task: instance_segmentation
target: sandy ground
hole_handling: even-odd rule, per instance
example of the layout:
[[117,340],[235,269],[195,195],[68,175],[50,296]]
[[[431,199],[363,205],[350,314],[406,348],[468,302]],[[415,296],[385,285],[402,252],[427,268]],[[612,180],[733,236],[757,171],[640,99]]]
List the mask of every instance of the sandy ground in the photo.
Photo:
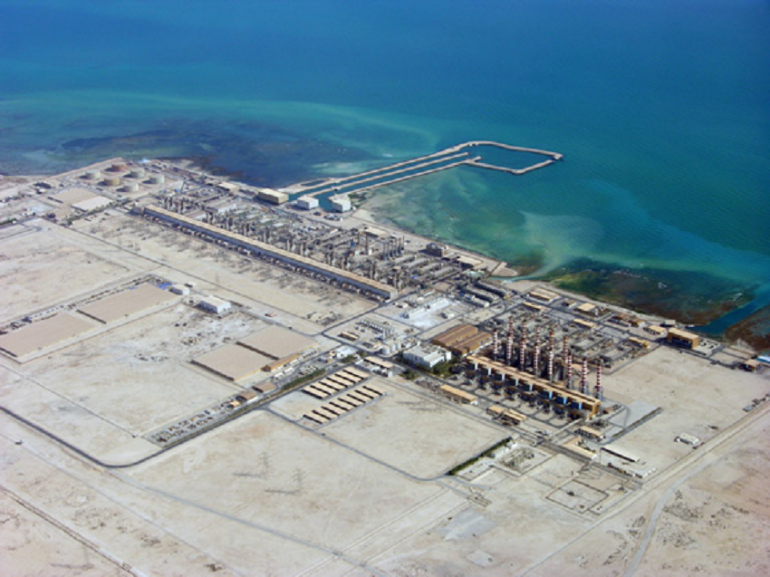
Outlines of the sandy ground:
[[304,332],[317,333],[325,326],[323,320],[330,318],[336,322],[372,309],[375,303],[308,278],[300,274],[291,273],[164,227],[133,217],[120,215],[82,224],[83,231],[166,264],[161,270],[164,276],[180,282],[192,280],[198,283],[196,290],[215,294],[252,307],[257,311],[277,313],[276,320],[282,320]]
[[[356,410],[342,418],[335,420],[323,429],[326,436],[340,441],[412,475],[422,478],[428,478],[443,474],[449,469],[506,437],[505,433],[496,427],[470,419],[452,408],[429,398],[410,393],[379,378],[368,381],[386,392],[386,396],[360,410]],[[389,439],[387,443],[380,442],[385,438]]]
[[[352,576],[375,575],[761,575],[769,573],[770,491],[767,484],[769,419],[766,406],[745,414],[742,407],[770,391],[770,375],[727,370],[665,346],[605,377],[607,397],[647,401],[663,411],[617,441],[658,471],[643,484],[538,445],[542,458],[522,475],[500,464],[470,480],[441,475],[511,433],[526,448],[527,434],[496,426],[477,408],[461,408],[408,382],[377,382],[389,394],[323,427],[306,427],[295,420],[318,401],[298,391],[140,464],[123,468],[97,466],[2,412],[0,418],[0,573],[12,575],[276,575]],[[271,320],[310,333],[324,330],[331,310],[337,322],[373,308],[375,304],[153,225],[110,214],[79,224],[107,241],[40,223],[33,233],[0,237],[0,270],[14,287],[2,315],[20,316],[150,272],[178,282],[194,279],[198,291],[217,294],[253,308],[219,320],[180,303],[129,322],[21,365],[5,357],[0,360],[0,405],[17,412],[93,454],[118,465],[156,450],[135,436],[237,390],[237,386],[190,364],[190,359],[252,333]],[[684,431],[700,437],[705,444],[696,450],[673,439]]]
[[0,241],[0,275],[3,297],[0,301],[0,319],[9,320],[22,313],[27,314],[50,305],[67,300],[88,291],[93,291],[101,286],[117,281],[136,272],[124,264],[109,260],[100,255],[90,252],[75,244],[67,233],[61,229],[40,228]]
[[106,558],[62,529],[45,521],[37,509],[31,509],[14,500],[7,493],[0,493],[0,572],[4,575],[43,575],[64,574],[76,577],[126,576],[130,574],[121,568],[118,564]]

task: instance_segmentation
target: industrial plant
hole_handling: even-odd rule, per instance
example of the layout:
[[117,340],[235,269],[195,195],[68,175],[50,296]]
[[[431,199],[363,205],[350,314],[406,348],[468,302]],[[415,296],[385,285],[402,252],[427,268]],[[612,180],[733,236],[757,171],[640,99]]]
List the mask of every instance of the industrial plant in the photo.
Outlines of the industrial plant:
[[[452,560],[445,574],[566,574],[584,559],[619,567],[618,559],[650,540],[680,542],[685,554],[703,519],[731,533],[745,522],[762,528],[762,518],[707,493],[712,483],[725,483],[734,499],[756,493],[740,471],[761,462],[762,446],[743,447],[763,437],[770,394],[770,360],[740,346],[728,345],[668,319],[641,314],[517,276],[504,262],[377,222],[358,209],[359,194],[449,169],[495,170],[518,177],[560,161],[561,154],[475,141],[414,159],[350,175],[270,190],[209,175],[185,161],[112,159],[52,177],[16,185],[0,207],[0,269],[10,288],[0,304],[0,410],[3,414],[4,485],[21,512],[43,511],[51,532],[77,540],[92,554],[119,560],[120,574],[289,574],[293,575],[420,574],[424,555]],[[489,145],[546,156],[525,170],[485,164],[482,150]],[[140,547],[152,561],[133,567],[128,561]]]

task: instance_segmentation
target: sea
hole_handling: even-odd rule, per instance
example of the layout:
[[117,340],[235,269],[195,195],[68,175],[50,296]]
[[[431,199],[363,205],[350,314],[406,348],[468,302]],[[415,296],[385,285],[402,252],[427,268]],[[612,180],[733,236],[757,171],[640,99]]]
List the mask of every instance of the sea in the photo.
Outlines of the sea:
[[377,216],[406,228],[513,262],[535,263],[530,273],[537,277],[579,261],[624,271],[663,271],[675,276],[685,292],[730,294],[748,304],[705,329],[717,332],[770,302],[770,4],[767,0],[307,0],[0,0],[0,172],[7,174],[50,174],[116,155],[137,159],[162,156],[194,157],[202,164],[254,184],[277,187],[314,178],[348,174],[429,153],[467,140],[491,140],[563,153],[566,160],[519,177],[464,166],[376,191]]

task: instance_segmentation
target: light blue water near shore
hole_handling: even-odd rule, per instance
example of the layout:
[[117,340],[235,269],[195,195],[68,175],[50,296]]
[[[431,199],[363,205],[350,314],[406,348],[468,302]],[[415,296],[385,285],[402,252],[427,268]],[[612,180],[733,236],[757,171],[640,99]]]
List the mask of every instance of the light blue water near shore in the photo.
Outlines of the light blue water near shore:
[[211,162],[254,181],[275,186],[321,174],[338,174],[425,153],[468,139],[491,139],[563,152],[567,161],[518,178],[471,169],[454,170],[378,193],[400,199],[384,210],[397,223],[507,259],[539,253],[547,270],[583,256],[614,266],[704,272],[770,298],[770,166],[770,115],[766,101],[770,88],[770,5],[762,0],[637,0],[633,2],[558,0],[409,1],[405,0],[187,1],[0,0],[0,170],[11,172],[55,172],[106,152],[136,157],[153,154],[210,156]]

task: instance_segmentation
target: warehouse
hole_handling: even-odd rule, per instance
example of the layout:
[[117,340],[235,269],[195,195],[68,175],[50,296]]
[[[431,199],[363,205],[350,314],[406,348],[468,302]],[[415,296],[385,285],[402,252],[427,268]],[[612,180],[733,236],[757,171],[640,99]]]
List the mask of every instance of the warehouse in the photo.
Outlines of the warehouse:
[[348,212],[352,209],[352,205],[349,197],[345,195],[338,195],[336,196],[329,197],[333,211],[343,213]]
[[464,404],[476,405],[479,402],[476,396],[456,388],[449,385],[443,385],[438,389],[452,400]]
[[206,296],[200,301],[198,305],[201,309],[214,314],[220,315],[231,309],[231,303],[229,302],[214,296]]
[[282,192],[277,191],[270,189],[264,188],[258,190],[257,195],[258,198],[263,201],[278,205],[283,204],[287,202],[289,198],[287,194]]
[[674,345],[689,349],[696,349],[699,345],[699,336],[695,334],[675,328],[670,328],[667,337],[667,342]]
[[431,340],[432,343],[448,349],[453,353],[459,356],[463,356],[476,351],[480,348],[490,343],[492,339],[491,334],[483,331],[479,331],[475,326],[467,324],[461,324],[442,332]]
[[316,210],[319,206],[319,202],[317,198],[310,196],[303,196],[296,200],[295,206],[302,210]]
[[558,298],[559,298],[559,294],[543,289],[534,289],[527,295],[530,297],[544,302],[549,304]]

